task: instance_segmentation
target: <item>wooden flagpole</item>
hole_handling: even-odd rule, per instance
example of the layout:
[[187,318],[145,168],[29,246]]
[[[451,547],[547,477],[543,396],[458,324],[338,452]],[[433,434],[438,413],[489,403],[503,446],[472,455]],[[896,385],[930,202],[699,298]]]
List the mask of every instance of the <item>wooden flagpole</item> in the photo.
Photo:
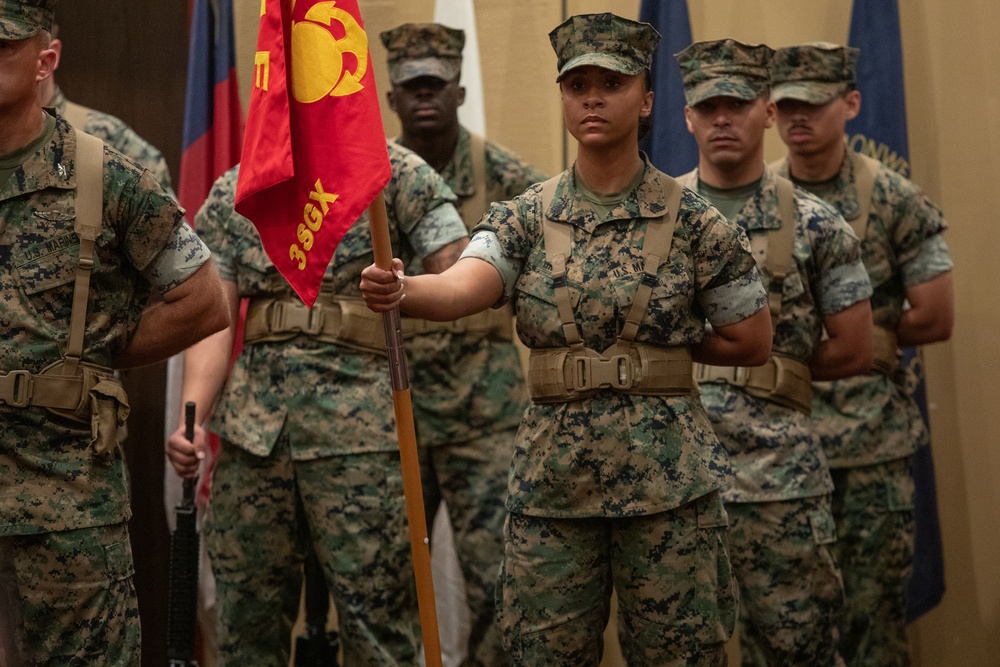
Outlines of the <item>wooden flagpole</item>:
[[[426,667],[442,667],[442,661],[426,524],[410,391],[401,329],[399,308],[383,314],[383,320],[389,363],[401,464],[405,503],[409,526],[409,531]],[[380,269],[391,270],[392,254],[384,195],[381,191],[368,209],[369,213],[375,263]]]

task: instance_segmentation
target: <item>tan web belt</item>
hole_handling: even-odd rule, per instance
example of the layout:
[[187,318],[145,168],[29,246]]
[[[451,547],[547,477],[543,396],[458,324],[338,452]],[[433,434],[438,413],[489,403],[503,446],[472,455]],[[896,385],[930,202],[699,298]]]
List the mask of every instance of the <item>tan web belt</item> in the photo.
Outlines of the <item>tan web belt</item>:
[[32,406],[87,414],[90,397],[90,391],[101,382],[119,383],[115,380],[111,369],[83,363],[77,365],[77,375],[62,375],[64,362],[60,361],[47,368],[40,374],[33,374],[26,370],[16,370],[0,374],[0,402],[15,407],[22,408]]
[[773,355],[766,364],[756,367],[723,367],[698,364],[694,365],[694,377],[699,383],[722,382],[742,388],[749,394],[799,411],[807,415],[811,413],[812,392],[810,371],[805,363],[785,356]]
[[885,375],[892,375],[899,369],[898,339],[895,333],[883,327],[875,325],[873,332],[873,358],[872,369]]
[[259,297],[251,299],[248,307],[244,337],[245,344],[286,341],[298,335],[304,335],[320,341],[336,343],[370,352],[385,353],[385,342],[381,315],[370,311],[361,298],[333,297],[321,294],[311,309],[293,297]]
[[480,337],[488,337],[494,340],[509,342],[513,340],[513,310],[508,304],[498,309],[490,309],[454,321],[444,322],[439,322],[407,317],[402,317],[402,329],[404,337],[441,332],[446,332],[455,334],[476,335]]
[[665,348],[636,343],[632,343],[627,354],[613,354],[619,347],[614,345],[602,355],[588,348],[535,349],[530,351],[528,380],[531,399],[537,403],[549,403],[566,402],[589,397],[604,389],[632,395],[687,395],[694,391],[691,354],[688,348],[679,347]]

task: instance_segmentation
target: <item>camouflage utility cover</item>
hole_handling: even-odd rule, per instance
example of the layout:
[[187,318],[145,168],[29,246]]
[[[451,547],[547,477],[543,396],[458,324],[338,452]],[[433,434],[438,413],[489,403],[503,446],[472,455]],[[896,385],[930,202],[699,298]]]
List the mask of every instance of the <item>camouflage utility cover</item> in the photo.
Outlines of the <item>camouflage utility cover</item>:
[[[628,395],[606,390],[587,400],[529,406],[517,436],[509,489],[509,511],[551,517],[624,516],[653,513],[675,508],[728,483],[728,463],[697,396],[663,397]],[[572,255],[567,262],[567,278],[577,324],[586,347],[603,352],[617,339],[643,273],[642,247],[649,219],[668,215],[660,174],[646,162],[643,179],[600,219],[580,193],[573,170],[563,173],[547,211],[541,211],[541,186],[535,186],[512,201],[495,204],[476,230],[477,234],[465,253],[493,264],[505,281],[505,299],[513,299],[519,337],[530,348],[566,347],[555,298],[551,267],[544,253],[542,215],[572,227]],[[688,346],[703,339],[706,319],[717,326],[741,321],[767,303],[744,234],[694,193],[685,190],[669,256],[661,267],[636,341],[659,346]]]
[[[234,365],[213,416],[212,429],[256,456],[267,456],[284,429],[289,436],[293,459],[303,460],[338,454],[396,450],[397,446],[390,384],[385,357],[299,336],[288,341],[247,345]],[[388,144],[393,176],[385,190],[391,243],[395,255],[407,262],[413,257],[425,257],[468,234],[452,205],[455,197],[433,169],[413,153],[392,143]],[[235,283],[240,298],[293,294],[264,251],[258,234],[251,222],[233,210],[238,168],[233,168],[218,179],[196,219],[198,231],[216,256],[223,279]],[[333,294],[359,298],[360,271],[374,262],[367,212],[347,231],[335,253],[325,279]]]
[[[885,166],[881,166],[874,184],[866,230],[862,243],[862,255],[873,289],[871,301],[874,324],[895,332],[902,314],[907,288],[930,280],[953,268],[943,234],[947,226],[941,211],[915,184]],[[916,404],[899,378],[892,378],[875,372],[829,383],[814,383],[813,418],[832,467],[866,465],[899,458],[913,453],[929,436]],[[849,222],[858,218],[860,207],[855,179],[855,163],[849,150],[838,175],[832,183],[822,186],[799,182],[838,209]],[[787,175],[787,163],[780,170]]]
[[859,49],[825,43],[814,43],[783,48],[776,51],[771,61],[772,101],[776,102],[785,99],[794,99],[817,105],[825,104],[844,92],[856,82],[856,71]]
[[[734,484],[723,492],[725,502],[766,502],[816,496],[833,491],[826,460],[808,415],[755,396],[729,384],[703,383],[701,398],[717,435],[729,454],[734,471]],[[823,319],[870,298],[871,286],[861,258],[861,245],[855,234],[835,209],[801,188],[794,189],[797,224],[793,250],[794,268],[783,281],[781,314],[775,325],[772,351],[808,364],[821,340]],[[760,186],[733,220],[752,239],[782,226],[775,173],[766,167]],[[764,285],[769,286],[771,278],[765,263],[766,255],[755,256]],[[697,169],[680,180],[697,188]]]
[[687,106],[693,106],[712,97],[724,96],[747,100],[757,99],[768,90],[770,81],[769,63],[774,50],[765,45],[750,45],[731,39],[696,42],[675,56],[681,70]]
[[58,0],[0,0],[0,39],[21,40],[34,34],[39,30],[51,30],[54,20],[54,12]]
[[395,85],[423,76],[433,76],[448,82],[460,76],[465,38],[464,31],[433,23],[408,23],[381,33],[380,37],[386,49],[391,83]]
[[651,67],[653,53],[660,39],[659,33],[649,24],[626,19],[610,13],[578,15],[571,17],[558,26],[549,33],[550,42],[557,56],[559,78],[572,69],[585,65],[592,65],[634,76]]
[[[0,317],[5,331],[0,341],[0,373],[23,369],[36,373],[62,358],[66,348],[80,242],[74,230],[77,144],[70,126],[58,117],[52,139],[28,158],[0,188]],[[133,336],[147,301],[154,291],[169,292],[209,259],[208,251],[182,220],[182,210],[159,188],[148,171],[107,146],[104,155],[104,227],[97,241],[83,354],[84,361],[107,367]],[[100,456],[91,451],[91,426],[57,418],[41,408],[0,406],[0,535],[65,530],[118,523],[128,518],[128,487],[120,448]]]

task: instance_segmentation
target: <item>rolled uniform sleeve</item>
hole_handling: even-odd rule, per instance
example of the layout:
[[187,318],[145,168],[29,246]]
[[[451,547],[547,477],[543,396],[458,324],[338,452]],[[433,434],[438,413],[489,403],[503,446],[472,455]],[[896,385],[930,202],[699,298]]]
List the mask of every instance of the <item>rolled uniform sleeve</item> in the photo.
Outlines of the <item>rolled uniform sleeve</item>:
[[211,254],[206,245],[202,242],[189,225],[185,222],[175,230],[165,246],[142,272],[143,276],[162,293],[169,292],[184,282],[211,258]]
[[418,258],[428,257],[447,245],[467,236],[464,225],[455,207],[450,203],[440,203],[436,207],[425,212],[419,224],[411,229],[408,237]]
[[953,265],[946,241],[942,235],[937,235],[925,240],[921,245],[917,254],[912,260],[901,267],[904,284],[908,287],[926,282],[941,274],[951,270]]
[[461,258],[472,257],[486,262],[493,266],[499,274],[503,283],[503,295],[494,307],[501,306],[512,299],[517,279],[521,272],[523,263],[516,259],[504,256],[501,250],[499,239],[496,233],[491,231],[480,231],[473,236],[470,243],[462,253]]
[[753,268],[735,280],[720,286],[698,292],[698,301],[706,315],[706,319],[714,326],[724,326],[744,320],[766,306],[767,298],[757,270]]
[[824,273],[820,279],[820,300],[819,307],[822,315],[833,315],[871,297],[872,290],[863,262],[859,259],[853,262],[835,267]]
[[728,221],[713,207],[709,207],[702,215],[704,230],[696,247],[695,268],[698,279],[697,300],[709,322],[714,326],[724,326],[744,320],[767,305],[767,296],[762,284],[745,234],[739,227]]

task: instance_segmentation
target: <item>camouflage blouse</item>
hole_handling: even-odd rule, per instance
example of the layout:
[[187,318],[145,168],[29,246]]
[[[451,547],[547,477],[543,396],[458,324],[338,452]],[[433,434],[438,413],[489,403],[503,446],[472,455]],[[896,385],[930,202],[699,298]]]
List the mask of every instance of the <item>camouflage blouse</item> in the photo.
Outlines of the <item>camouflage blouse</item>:
[[[885,166],[881,166],[874,184],[866,229],[862,242],[862,256],[874,290],[871,299],[874,323],[895,332],[903,310],[907,287],[928,281],[951,269],[952,265],[943,233],[947,227],[942,213],[915,184]],[[916,404],[904,387],[903,379],[874,372],[838,381],[814,384],[813,418],[832,467],[848,467],[872,464],[908,456],[928,441],[929,435]],[[855,183],[854,162],[849,151],[840,171],[831,184],[797,183],[834,205],[849,222],[857,217],[861,208]],[[787,163],[781,169],[787,174]]]
[[[590,398],[561,404],[530,404],[519,429],[509,484],[508,509],[513,512],[552,517],[623,516],[649,514],[672,509],[728,483],[728,460],[696,395],[676,397],[636,396],[605,390]],[[766,299],[744,234],[693,192],[685,190],[669,256],[662,266],[636,341],[661,346],[687,346],[701,341],[707,320],[716,325],[736,323],[765,306]],[[605,351],[617,338],[642,276],[641,250],[649,218],[663,217],[666,207],[659,175],[646,161],[643,178],[600,220],[580,194],[573,169],[563,174],[545,215],[573,226],[572,254],[567,263],[567,277],[576,320],[586,347]],[[505,299],[513,300],[520,339],[530,348],[566,347],[553,290],[551,267],[544,254],[540,185],[511,201],[495,205],[481,223],[466,254],[494,264],[505,283]]]
[[[289,437],[293,459],[306,460],[339,454],[397,450],[391,388],[386,357],[300,336],[284,342],[259,343],[245,347],[231,371],[212,418],[211,428],[235,445],[261,457],[269,454],[282,431]],[[455,197],[433,169],[411,151],[389,143],[392,178],[384,191],[393,253],[408,263],[412,257],[423,258],[468,234],[452,203]],[[293,293],[266,255],[253,224],[233,210],[238,168],[233,168],[218,179],[195,221],[199,233],[215,254],[223,279],[235,283],[240,298]],[[367,212],[346,233],[336,251],[326,274],[335,295],[359,297],[360,272],[374,261]]]
[[[77,145],[75,135],[65,120],[57,116],[53,135],[0,186],[0,320],[4,335],[0,339],[0,373],[23,369],[35,373],[60,360],[66,350],[80,243],[74,231]],[[115,355],[124,349],[138,325],[142,311],[152,293],[170,291],[210,258],[207,250],[182,219],[182,209],[161,190],[147,170],[106,145],[104,155],[103,230],[97,240],[82,360],[107,367]],[[128,484],[120,448],[98,455],[91,449],[91,425],[56,417],[40,407],[18,408],[0,404],[0,535],[59,531],[118,523],[128,518]]]
[[[722,494],[726,502],[766,502],[814,496],[830,492],[833,487],[826,460],[808,415],[752,395],[729,384],[703,383],[701,397],[716,432],[731,458],[735,483]],[[781,313],[774,330],[773,351],[808,364],[821,338],[824,316],[835,314],[869,298],[872,289],[861,259],[861,245],[854,233],[837,211],[803,189],[795,188],[796,233],[793,246],[794,270],[783,280]],[[767,167],[758,188],[733,221],[752,239],[782,226],[775,173]],[[771,283],[764,256],[756,258],[765,286]],[[697,170],[680,180],[698,187]]]

